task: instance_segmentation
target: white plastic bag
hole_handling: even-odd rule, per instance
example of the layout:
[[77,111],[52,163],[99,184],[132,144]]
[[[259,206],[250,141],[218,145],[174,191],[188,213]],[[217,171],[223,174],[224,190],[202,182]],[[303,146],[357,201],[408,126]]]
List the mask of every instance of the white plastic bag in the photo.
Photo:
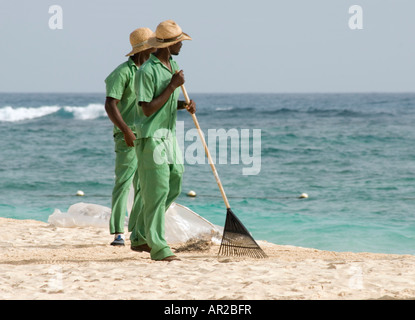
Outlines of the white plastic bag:
[[[191,239],[210,239],[215,243],[219,243],[224,229],[213,224],[188,208],[178,204],[173,203],[167,211],[165,217],[165,238],[168,243],[183,243]],[[64,227],[68,228],[77,227],[88,227],[109,228],[109,222],[111,214],[111,209],[107,207],[95,204],[83,203],[77,203],[69,207],[68,212],[64,213],[57,208],[48,219],[49,223],[58,227]],[[128,223],[128,217],[125,218],[125,226],[127,229]]]
[[94,227],[109,228],[109,221],[111,214],[111,209],[107,207],[95,204],[90,204],[80,202],[82,203],[77,203],[69,207],[68,212],[64,213],[57,208],[53,213],[48,219],[49,223],[58,227]]

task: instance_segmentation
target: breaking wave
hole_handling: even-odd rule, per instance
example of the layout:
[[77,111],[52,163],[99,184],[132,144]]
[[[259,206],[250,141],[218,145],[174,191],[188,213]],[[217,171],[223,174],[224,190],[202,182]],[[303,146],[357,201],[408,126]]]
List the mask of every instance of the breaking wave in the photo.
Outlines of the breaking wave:
[[8,106],[0,108],[0,122],[15,122],[40,118],[52,115],[65,118],[71,117],[77,120],[91,120],[106,116],[106,112],[103,104],[90,104],[86,106],[52,106],[30,107],[21,107],[15,108]]

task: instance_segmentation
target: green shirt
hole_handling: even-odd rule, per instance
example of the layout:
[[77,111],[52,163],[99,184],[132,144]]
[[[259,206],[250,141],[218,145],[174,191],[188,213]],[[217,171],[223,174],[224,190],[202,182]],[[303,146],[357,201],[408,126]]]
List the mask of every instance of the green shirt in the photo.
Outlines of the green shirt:
[[[176,62],[170,57],[170,62],[172,70],[171,72],[156,56],[152,54],[148,60],[142,65],[136,74],[136,81],[135,83],[137,95],[137,102],[151,102],[153,99],[161,94],[170,82],[172,77],[179,68]],[[150,137],[157,138],[168,138],[171,134],[175,136],[177,113],[177,105],[180,89],[178,88],[170,96],[167,102],[155,113],[148,117],[144,115],[142,108],[138,105],[138,111],[136,115],[136,132],[138,138],[146,138]]]
[[[125,123],[135,132],[135,127],[134,120],[135,122],[136,104],[135,77],[138,67],[130,57],[127,61],[121,64],[105,79],[106,87],[106,96],[119,100],[120,100],[117,106]],[[119,128],[114,125],[114,134],[121,132]]]

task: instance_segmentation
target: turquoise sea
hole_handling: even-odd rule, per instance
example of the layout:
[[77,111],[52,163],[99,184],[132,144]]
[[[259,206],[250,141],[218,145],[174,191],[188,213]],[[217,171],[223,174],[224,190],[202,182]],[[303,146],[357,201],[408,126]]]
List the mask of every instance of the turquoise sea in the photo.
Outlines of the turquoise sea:
[[[273,243],[339,251],[415,254],[415,93],[399,94],[376,93],[342,94],[191,94],[198,107],[197,117],[204,133],[221,133],[221,139],[211,141],[210,149],[216,153],[217,169],[234,212],[257,240],[265,240]],[[84,202],[110,206],[113,181],[114,156],[111,124],[104,110],[104,94],[16,94],[0,93],[0,216],[18,219],[34,219],[46,222],[55,209],[65,212],[73,203]],[[192,119],[186,111],[179,111],[179,117],[186,170],[184,176],[182,195],[176,201],[190,208],[213,223],[223,227],[226,209],[210,167],[205,159],[200,156]],[[187,197],[188,190],[195,190],[197,198]],[[86,192],[83,198],[75,196],[78,189]],[[309,194],[307,199],[297,198],[303,193]]]

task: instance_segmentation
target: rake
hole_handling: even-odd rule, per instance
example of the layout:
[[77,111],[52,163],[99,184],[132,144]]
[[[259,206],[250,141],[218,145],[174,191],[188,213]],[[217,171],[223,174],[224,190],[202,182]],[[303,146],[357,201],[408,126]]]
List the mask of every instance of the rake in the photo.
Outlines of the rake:
[[[214,164],[199,124],[196,115],[192,114],[193,121],[196,127],[205,150],[205,152],[219,188],[227,209],[226,219],[221,243],[218,256],[248,256],[254,258],[267,258],[267,256],[254,239],[249,232],[238,218],[233,212],[231,208],[223,187]],[[187,104],[189,104],[190,100],[184,85],[182,85],[181,88]]]

